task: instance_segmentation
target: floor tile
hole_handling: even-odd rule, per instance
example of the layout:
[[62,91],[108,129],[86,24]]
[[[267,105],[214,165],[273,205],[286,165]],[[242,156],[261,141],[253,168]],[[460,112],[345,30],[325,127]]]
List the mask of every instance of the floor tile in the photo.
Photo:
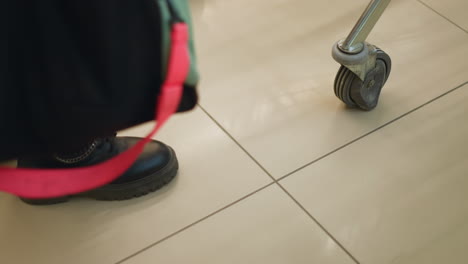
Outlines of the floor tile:
[[442,263],[459,264],[466,263],[468,256],[466,249],[468,242],[468,176],[468,124],[465,119],[468,112],[468,85],[459,89],[414,112],[285,179],[281,182],[316,219],[362,263],[397,264],[415,264]]
[[468,221],[464,221],[461,223],[456,224],[452,227],[447,228],[447,232],[437,237],[437,238],[411,253],[395,259],[394,264],[438,264],[442,263],[459,264],[466,263],[467,258],[466,247],[468,240]]
[[348,1],[340,0],[205,0],[192,1],[194,13],[200,62],[203,79],[200,87],[201,95],[201,105],[263,165],[276,177],[280,177],[370,131],[468,80],[468,44],[468,35],[417,1],[399,0],[393,1],[370,37],[370,41],[388,52],[393,60],[393,72],[383,92],[380,106],[372,112],[348,111],[333,93],[333,82],[339,66],[331,59],[331,46],[347,34],[369,1],[365,0]]
[[468,18],[467,14],[468,10],[468,1],[464,0],[443,0],[445,1],[437,0],[421,0],[435,10],[455,23],[466,31],[468,31]]
[[181,263],[200,264],[212,263],[223,264],[236,264],[240,263],[251,264],[267,263],[272,264],[307,264],[311,263],[334,264],[354,263],[288,196],[278,187],[274,185],[233,206],[189,229],[125,262],[123,264],[169,263],[177,264]]
[[[141,198],[123,202],[74,201],[66,204],[46,207],[31,207],[6,194],[0,194],[0,263],[29,264],[73,264],[92,263],[107,264],[114,263],[223,207],[228,204],[270,183],[271,179],[228,138],[201,110],[178,116],[169,122],[158,138],[174,147],[178,154],[181,167],[177,179],[168,187],[157,193]],[[143,135],[150,129],[147,125],[123,133],[127,135]]]

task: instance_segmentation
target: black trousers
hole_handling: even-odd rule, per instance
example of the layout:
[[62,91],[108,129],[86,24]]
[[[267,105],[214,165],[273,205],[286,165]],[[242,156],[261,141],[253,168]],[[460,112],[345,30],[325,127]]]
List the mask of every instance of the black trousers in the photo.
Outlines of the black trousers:
[[[32,155],[46,155],[58,151],[62,152],[80,147],[95,138],[108,135],[125,128],[150,120],[154,117],[155,101],[164,77],[162,73],[160,16],[155,0],[2,0],[0,7],[0,160]],[[185,111],[193,108],[197,100],[195,87],[185,87],[184,95],[178,111]]]

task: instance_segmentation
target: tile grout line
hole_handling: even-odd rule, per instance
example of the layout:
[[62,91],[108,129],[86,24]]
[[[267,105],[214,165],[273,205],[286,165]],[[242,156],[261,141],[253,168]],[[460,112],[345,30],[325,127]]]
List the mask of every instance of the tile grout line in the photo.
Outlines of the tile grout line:
[[237,140],[199,104],[198,105],[203,112],[246,154],[274,181],[246,195],[235,201],[192,223],[155,242],[132,254],[115,263],[116,264],[122,264],[126,261],[163,242],[198,224],[209,218],[230,207],[246,199],[271,186],[275,184],[283,190],[319,227],[323,231],[353,260],[357,264],[361,264],[332,234],[309,212],[305,208],[302,204],[278,182],[299,171],[324,158],[342,149],[388,125],[412,113],[446,95],[468,84],[468,82],[466,82],[448,91],[402,115],[379,127],[357,138],[319,158],[293,171],[278,179],[276,179],[267,171],[265,167],[258,162]]
[[273,180],[270,183],[258,189],[223,207],[194,222],[184,227],[161,239],[145,247],[115,263],[116,264],[121,264],[130,259],[159,244],[192,227],[201,222],[234,205],[253,195],[270,186],[274,185],[277,182],[274,178],[248,151],[219,123],[199,104],[196,105],[209,117],[210,121],[211,120],[246,154],[247,154],[250,159],[255,162],[257,166],[269,176]]
[[422,108],[443,97],[459,89],[468,84],[468,81],[467,81],[436,97],[419,106],[418,106],[407,112],[372,130],[339,147],[324,155],[294,170],[279,178],[278,181],[280,181],[300,171],[321,160],[339,151],[360,140],[397,121]]
[[[191,224],[156,242],[118,262],[115,264],[120,264],[129,259],[159,244],[209,218],[226,209],[275,184],[283,190],[285,194],[289,196],[302,210],[303,212],[307,214],[312,221],[318,225],[320,229],[324,232],[357,264],[361,263],[335,238],[311,213],[282,185],[278,182],[303,169],[352,144],[377,131],[393,123],[418,110],[468,84],[468,81],[458,86],[438,96],[400,116],[373,130],[359,137],[313,161],[293,171],[278,179],[275,179],[268,170],[243,147],[219,122],[199,103],[198,106],[233,142],[273,180],[273,182],[223,207]],[[468,33],[468,31],[463,28],[421,0],[415,0],[417,1],[466,33]]]
[[432,11],[446,20],[466,33],[468,33],[468,30],[466,30],[462,27],[458,25],[458,24],[451,20],[447,17],[433,8],[428,4],[427,4],[421,0],[415,0],[426,7]]
[[200,109],[225,133],[246,155],[248,155],[274,182],[270,184],[276,184],[279,188],[283,190],[287,196],[289,196],[306,215],[325,233],[328,237],[334,241],[337,246],[345,252],[345,254],[349,256],[356,264],[361,264],[341,243],[327,230],[326,230],[324,226],[318,222],[316,218],[311,215],[305,208],[305,207],[296,200],[278,181],[278,180],[274,178],[270,172],[257,160],[228,132],[208,111],[200,105],[199,104]]
[[349,251],[339,242],[337,238],[336,238],[312,215],[295,197],[283,186],[278,182],[275,183],[294,201],[292,202],[296,203],[298,207],[299,206],[312,221],[330,238],[334,241],[336,245],[344,251],[356,264],[360,264],[360,262],[352,255],[350,251]]
[[338,240],[305,208],[286,188],[282,186],[279,182],[285,178],[315,163],[352,144],[377,131],[391,124],[420,109],[445,96],[459,89],[468,84],[468,81],[467,81],[451,89],[413,109],[363,135],[334,150],[299,168],[293,171],[278,179],[275,179],[268,170],[245,149],[220,123],[200,105],[199,106],[202,111],[229,137],[271,178],[273,179],[274,183],[282,189],[320,228],[357,264],[361,264]]
[[167,240],[198,224],[209,218],[230,207],[248,198],[269,187],[275,184],[275,182],[271,182],[260,188],[226,205],[219,209],[218,209],[211,213],[188,225],[176,231],[153,243],[122,259],[114,264],[123,264],[128,260],[134,257]]
[[226,129],[210,114],[208,112],[205,108],[200,105],[197,106],[216,124],[236,145],[259,167],[274,181],[272,182],[276,182],[276,180],[271,174],[258,160],[254,158],[252,154],[245,149]]

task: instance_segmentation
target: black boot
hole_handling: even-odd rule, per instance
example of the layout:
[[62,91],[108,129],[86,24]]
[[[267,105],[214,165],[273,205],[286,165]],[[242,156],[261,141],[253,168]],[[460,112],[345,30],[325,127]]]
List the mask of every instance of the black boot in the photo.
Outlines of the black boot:
[[[147,144],[143,152],[130,169],[110,184],[77,195],[47,199],[22,199],[25,203],[36,205],[43,205],[54,204],[68,201],[71,197],[86,197],[98,200],[125,200],[142,196],[159,189],[170,182],[176,176],[178,169],[178,162],[175,153],[172,148],[158,141],[153,141]],[[109,159],[126,150],[135,144],[140,139],[131,137],[111,137],[109,138],[96,140],[82,149],[71,154],[58,154],[48,158],[20,158],[18,161],[18,167],[25,168],[70,168],[87,166],[96,164]]]

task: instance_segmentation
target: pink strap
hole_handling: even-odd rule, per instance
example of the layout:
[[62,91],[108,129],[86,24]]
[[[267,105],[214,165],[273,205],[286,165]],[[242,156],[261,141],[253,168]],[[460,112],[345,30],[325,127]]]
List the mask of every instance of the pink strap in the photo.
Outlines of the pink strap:
[[168,66],[168,72],[157,102],[156,117],[157,123],[153,130],[144,138],[131,148],[117,156],[102,163],[93,166],[69,169],[28,169],[0,168],[0,191],[2,191],[26,198],[49,198],[69,195],[82,192],[102,186],[111,182],[117,178],[130,168],[141,153],[144,147],[177,109],[183,92],[183,85],[189,71],[190,65],[190,59],[188,49],[188,42],[189,38],[187,25],[183,23],[177,23],[173,25],[171,35],[171,51]]

